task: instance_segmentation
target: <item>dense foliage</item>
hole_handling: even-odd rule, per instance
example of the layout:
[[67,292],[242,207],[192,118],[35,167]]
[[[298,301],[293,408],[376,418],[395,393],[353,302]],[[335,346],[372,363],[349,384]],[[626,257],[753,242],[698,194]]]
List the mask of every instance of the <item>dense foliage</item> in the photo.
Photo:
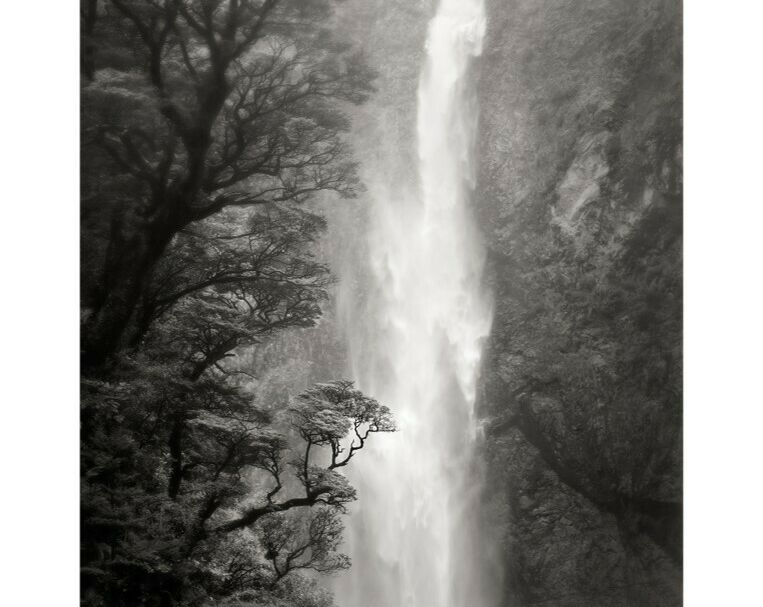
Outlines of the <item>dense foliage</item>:
[[490,249],[492,280],[496,295],[496,316],[484,367],[483,414],[490,419],[486,449],[490,469],[492,525],[504,530],[506,601],[518,605],[680,605],[681,584],[682,260],[681,23],[680,2],[599,0],[593,2],[489,2],[488,39],[484,54],[481,90],[482,148],[478,205]]
[[340,472],[374,433],[395,430],[388,409],[342,381],[319,384],[287,402],[269,399],[267,387],[253,381],[251,361],[282,332],[316,325],[331,279],[328,268],[314,256],[315,242],[326,226],[322,217],[303,203],[322,190],[353,197],[359,183],[342,133],[349,127],[341,108],[367,98],[372,76],[359,55],[334,37],[330,0],[85,0],[82,7],[82,592],[84,605],[330,605],[331,598],[308,572],[328,573],[348,568],[349,560],[338,551],[342,532],[341,513],[356,494]]
[[[99,363],[122,344],[134,320],[141,315],[142,295],[157,263],[179,232],[226,209],[303,201],[317,191],[331,191],[350,197],[358,187],[353,166],[341,134],[349,125],[340,109],[343,102],[357,103],[366,99],[372,75],[359,56],[333,38],[329,26],[331,0],[189,1],[118,0],[103,3],[87,2],[83,9],[83,34],[88,42],[83,59],[82,111],[83,209],[88,235],[83,266],[86,273],[84,297],[88,311],[83,338],[84,360],[89,364]],[[110,230],[90,229],[90,222],[101,225],[109,212]]]
[[[253,405],[250,394],[211,378],[191,382],[158,365],[126,363],[106,380],[86,379],[83,387],[82,434],[83,444],[82,525],[83,601],[88,605],[259,604],[329,604],[331,600],[316,589],[308,590],[313,582],[294,573],[303,570],[331,572],[349,567],[349,559],[337,551],[343,530],[339,516],[355,497],[355,491],[337,470],[349,463],[372,433],[395,430],[388,410],[344,382],[323,383],[301,394],[288,410],[269,412]],[[321,446],[331,451],[323,456]]]

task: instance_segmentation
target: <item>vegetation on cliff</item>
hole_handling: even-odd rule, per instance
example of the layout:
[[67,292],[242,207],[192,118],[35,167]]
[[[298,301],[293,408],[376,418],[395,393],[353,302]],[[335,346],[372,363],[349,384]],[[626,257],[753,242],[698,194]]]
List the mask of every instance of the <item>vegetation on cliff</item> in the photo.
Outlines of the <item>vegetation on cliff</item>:
[[489,30],[481,83],[482,129],[478,208],[489,244],[497,313],[484,368],[483,413],[490,420],[486,449],[493,489],[490,511],[505,527],[506,594],[517,604],[572,605],[675,605],[680,603],[681,519],[682,256],[681,101],[681,5],[671,0],[633,3],[616,0],[592,2],[489,2]]

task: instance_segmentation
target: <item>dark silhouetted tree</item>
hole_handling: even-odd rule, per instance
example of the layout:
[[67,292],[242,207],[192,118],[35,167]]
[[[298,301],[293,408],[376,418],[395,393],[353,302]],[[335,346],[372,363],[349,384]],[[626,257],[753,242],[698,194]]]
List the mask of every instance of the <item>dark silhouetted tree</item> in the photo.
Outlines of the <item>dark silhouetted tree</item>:
[[248,207],[276,202],[301,203],[320,190],[352,197],[358,187],[353,164],[340,134],[349,126],[340,104],[362,102],[370,90],[371,74],[359,56],[334,38],[329,29],[332,2],[325,0],[109,0],[101,6],[88,2],[83,9],[83,36],[86,41],[83,62],[83,195],[85,216],[103,215],[104,207],[111,212],[111,228],[85,236],[102,245],[87,244],[89,259],[84,262],[87,309],[82,339],[85,364],[100,363],[123,344],[124,334],[152,274],[173,239],[186,228],[231,207]]

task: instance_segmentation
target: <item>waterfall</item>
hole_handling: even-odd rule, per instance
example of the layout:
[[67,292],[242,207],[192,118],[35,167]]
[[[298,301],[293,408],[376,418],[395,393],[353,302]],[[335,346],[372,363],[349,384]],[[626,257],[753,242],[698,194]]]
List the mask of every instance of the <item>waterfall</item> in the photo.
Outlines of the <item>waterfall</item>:
[[409,189],[383,174],[370,181],[369,191],[372,202],[366,237],[370,286],[362,299],[348,288],[340,296],[347,319],[353,372],[360,388],[390,407],[398,420],[399,432],[370,440],[367,453],[356,459],[348,473],[361,498],[349,517],[346,548],[353,561],[352,569],[336,583],[337,602],[344,607],[486,607],[491,599],[481,579],[482,553],[475,515],[479,478],[474,466],[473,448],[476,434],[473,410],[481,345],[490,328],[491,309],[481,283],[484,255],[468,204],[474,181],[474,142],[477,114],[469,68],[480,53],[485,24],[483,0],[442,0],[428,27],[425,56],[418,87],[417,133],[418,183]]

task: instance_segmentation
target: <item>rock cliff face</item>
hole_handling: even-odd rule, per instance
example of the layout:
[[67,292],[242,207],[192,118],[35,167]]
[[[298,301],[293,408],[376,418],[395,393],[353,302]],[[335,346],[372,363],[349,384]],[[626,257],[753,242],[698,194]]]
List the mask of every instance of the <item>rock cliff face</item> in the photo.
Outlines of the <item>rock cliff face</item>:
[[490,523],[501,535],[504,569],[504,604],[560,606],[677,605],[681,603],[681,370],[681,237],[682,233],[681,118],[681,5],[675,0],[487,0],[488,34],[481,64],[480,167],[475,205],[489,249],[491,283],[496,303],[494,325],[483,363],[479,411],[485,420],[485,453],[489,474],[486,508]]

